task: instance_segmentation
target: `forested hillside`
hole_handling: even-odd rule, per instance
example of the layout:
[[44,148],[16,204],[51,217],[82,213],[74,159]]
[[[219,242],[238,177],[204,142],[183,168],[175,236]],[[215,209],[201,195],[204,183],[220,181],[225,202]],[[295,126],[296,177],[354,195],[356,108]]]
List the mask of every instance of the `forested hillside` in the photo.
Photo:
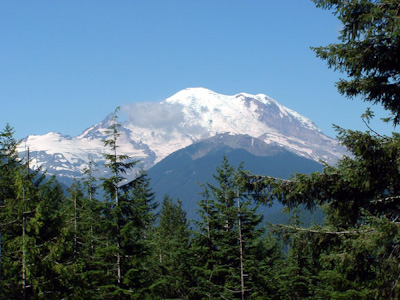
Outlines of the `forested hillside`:
[[57,182],[56,176],[47,181],[44,171],[29,169],[29,161],[21,161],[16,150],[18,143],[13,136],[13,130],[8,124],[0,135],[1,151],[0,169],[1,175],[1,258],[0,297],[6,299],[164,299],[241,298],[259,298],[272,297],[278,299],[282,286],[278,279],[278,271],[284,261],[281,242],[267,233],[261,215],[257,214],[253,195],[246,187],[248,173],[232,167],[226,158],[216,170],[215,178],[217,185],[205,183],[203,196],[198,205],[201,220],[190,226],[181,202],[165,196],[157,215],[154,194],[149,187],[150,180],[145,172],[138,173],[134,180],[129,182],[124,179],[137,162],[131,162],[127,156],[118,154],[119,124],[115,113],[104,144],[109,177],[95,179],[92,174],[96,166],[91,163],[85,171],[85,177],[71,185],[66,192]]

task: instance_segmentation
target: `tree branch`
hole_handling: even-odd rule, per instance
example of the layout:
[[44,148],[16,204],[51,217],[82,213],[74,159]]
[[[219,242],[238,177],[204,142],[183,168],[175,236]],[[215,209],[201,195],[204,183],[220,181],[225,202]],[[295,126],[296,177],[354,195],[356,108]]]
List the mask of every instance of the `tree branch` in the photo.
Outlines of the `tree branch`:
[[375,231],[376,230],[363,230],[359,231],[355,230],[337,231],[327,231],[311,229],[307,228],[297,227],[280,224],[275,225],[271,224],[271,225],[276,227],[280,227],[281,230],[285,229],[285,228],[297,231],[301,231],[306,232],[323,234],[340,235],[347,235],[345,234],[352,235],[358,235],[362,233],[367,233]]

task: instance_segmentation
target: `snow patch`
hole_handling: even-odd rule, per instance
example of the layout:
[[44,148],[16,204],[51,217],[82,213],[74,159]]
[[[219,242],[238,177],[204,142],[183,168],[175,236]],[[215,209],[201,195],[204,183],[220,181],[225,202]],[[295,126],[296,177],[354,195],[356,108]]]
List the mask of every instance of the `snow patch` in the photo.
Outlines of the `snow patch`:
[[[329,162],[335,162],[345,152],[334,139],[326,136],[309,119],[286,107],[264,94],[253,95],[246,93],[241,93],[234,95],[223,95],[204,88],[187,88],[158,103],[136,103],[123,106],[121,113],[126,116],[126,121],[122,123],[118,145],[119,154],[125,154],[134,159],[142,161],[146,167],[150,167],[172,153],[190,145],[194,142],[224,133],[248,135],[255,138],[259,138],[269,144],[278,144],[293,152],[315,160],[322,159]],[[67,171],[79,173],[87,166],[89,157],[100,164],[104,161],[103,153],[109,152],[103,143],[110,120],[111,114],[101,122],[83,131],[79,136],[73,137],[67,136],[54,132],[50,132],[44,135],[35,135],[27,137],[26,144],[32,154],[31,166],[41,166],[61,173]],[[26,155],[25,145],[18,148],[19,152]]]

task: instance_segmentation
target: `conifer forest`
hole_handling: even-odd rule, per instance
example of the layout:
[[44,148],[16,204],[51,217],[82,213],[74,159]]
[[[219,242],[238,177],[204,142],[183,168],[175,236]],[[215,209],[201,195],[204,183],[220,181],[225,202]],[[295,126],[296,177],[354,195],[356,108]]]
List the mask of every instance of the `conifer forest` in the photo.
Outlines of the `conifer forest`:
[[[167,195],[157,204],[146,171],[136,171],[138,162],[119,154],[119,127],[117,107],[103,143],[108,174],[100,178],[94,176],[96,163],[89,163],[82,177],[66,188],[59,183],[56,176],[48,177],[45,170],[30,168],[29,157],[20,158],[17,151],[18,141],[11,125],[6,125],[0,135],[0,299],[342,299],[400,299],[400,134],[395,132],[390,136],[382,135],[369,126],[374,114],[370,108],[361,116],[367,128],[364,132],[336,127],[338,139],[350,152],[334,165],[325,164],[322,171],[309,174],[295,174],[287,179],[252,174],[241,167],[234,168],[225,156],[213,174],[216,184],[203,182],[201,199],[198,203],[198,221],[189,222],[181,204],[186,199],[173,199]],[[380,105],[388,112],[387,125],[395,128],[400,122],[400,2],[396,0],[354,0],[350,1],[314,0],[316,6],[333,12],[343,24],[337,44],[313,48],[317,56],[327,62],[328,67],[344,74],[337,84],[338,91],[344,96]],[[276,202],[283,204],[291,217],[286,224],[271,225],[257,211],[258,206],[269,206]],[[305,227],[300,220],[302,210],[323,209],[325,222]]]

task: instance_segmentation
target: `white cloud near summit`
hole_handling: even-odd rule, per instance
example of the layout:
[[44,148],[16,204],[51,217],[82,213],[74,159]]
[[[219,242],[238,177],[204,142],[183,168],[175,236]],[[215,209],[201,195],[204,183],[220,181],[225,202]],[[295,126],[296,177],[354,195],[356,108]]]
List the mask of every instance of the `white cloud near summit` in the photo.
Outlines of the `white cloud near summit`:
[[[162,102],[158,103],[150,102],[142,102],[140,103],[134,103],[122,106],[122,110],[127,119],[128,122],[135,126],[154,129],[162,129],[166,131],[171,131],[175,130],[187,134],[206,134],[207,130],[199,125],[191,125],[187,124],[183,110],[183,106],[180,104],[174,104]],[[195,118],[200,118],[200,116],[191,116]]]
[[147,128],[151,128],[156,129],[158,128],[171,129],[179,127],[179,124],[184,121],[184,115],[182,111],[182,106],[177,104],[159,103],[143,102],[141,103],[135,103],[123,106],[122,108],[123,112],[127,117],[129,122],[136,126]]

